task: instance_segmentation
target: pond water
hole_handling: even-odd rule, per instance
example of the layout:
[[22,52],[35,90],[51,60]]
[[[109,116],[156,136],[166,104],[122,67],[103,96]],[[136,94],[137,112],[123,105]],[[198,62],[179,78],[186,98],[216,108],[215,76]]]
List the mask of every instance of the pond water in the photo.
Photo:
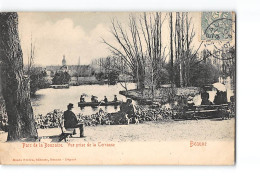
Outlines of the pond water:
[[[99,101],[104,99],[105,95],[108,99],[108,101],[112,101],[114,99],[114,95],[117,95],[118,100],[125,101],[126,97],[119,94],[119,90],[125,90],[119,83],[115,85],[90,85],[72,86],[68,89],[55,89],[51,88],[38,90],[35,96],[31,98],[33,110],[35,115],[40,114],[44,115],[54,110],[55,109],[59,109],[65,111],[69,103],[73,103],[74,107],[73,112],[77,114],[81,113],[85,115],[89,115],[97,112],[101,108],[106,112],[115,112],[119,111],[119,107],[111,106],[101,106],[98,108],[87,107],[87,106],[82,109],[78,107],[78,103],[80,98],[80,95],[84,93],[88,95],[85,97],[85,101],[89,102],[91,98],[91,94],[97,96]],[[137,84],[133,83],[128,83],[127,86],[128,89],[135,89]]]
[[[74,107],[73,112],[76,114],[82,113],[84,115],[90,115],[96,113],[100,108],[109,113],[115,112],[119,111],[119,106],[102,106],[95,108],[87,106],[82,109],[78,107],[78,103],[81,95],[84,93],[88,95],[85,99],[86,102],[91,102],[91,94],[97,96],[99,101],[104,99],[104,96],[107,96],[109,102],[114,99],[114,95],[117,95],[119,101],[126,101],[126,97],[119,94],[119,91],[125,90],[119,83],[115,85],[90,85],[72,86],[68,89],[55,89],[51,88],[38,90],[35,96],[31,98],[33,110],[35,115],[40,114],[45,115],[49,112],[53,111],[55,109],[59,109],[65,111],[69,103],[73,103]],[[194,101],[195,105],[201,105],[201,94],[195,96]],[[213,102],[216,92],[212,91],[209,91],[209,100]],[[128,90],[137,88],[135,83],[127,83]],[[228,90],[227,95],[228,102],[232,94]],[[168,108],[173,106],[169,104],[163,105]],[[132,104],[137,104],[134,100]]]

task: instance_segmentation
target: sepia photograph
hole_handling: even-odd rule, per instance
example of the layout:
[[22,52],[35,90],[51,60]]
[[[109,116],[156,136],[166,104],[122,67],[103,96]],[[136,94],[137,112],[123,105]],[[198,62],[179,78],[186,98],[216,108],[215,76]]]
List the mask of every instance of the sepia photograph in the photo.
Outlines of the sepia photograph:
[[41,164],[54,165],[212,165],[235,165],[236,125],[236,12],[225,11],[183,12],[0,12],[0,117],[0,164],[29,165]]

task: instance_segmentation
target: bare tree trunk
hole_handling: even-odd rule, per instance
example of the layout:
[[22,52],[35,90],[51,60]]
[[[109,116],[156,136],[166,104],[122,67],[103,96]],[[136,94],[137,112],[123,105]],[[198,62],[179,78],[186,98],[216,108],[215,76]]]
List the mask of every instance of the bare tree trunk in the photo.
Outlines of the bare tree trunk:
[[188,13],[180,12],[176,12],[175,34],[174,36],[175,48],[175,53],[176,61],[179,65],[179,81],[180,87],[186,86],[190,86],[190,75],[191,63],[193,59],[196,55],[202,43],[202,41],[195,53],[192,50],[191,44],[195,35],[194,29],[191,25],[191,18],[188,17]]
[[176,12],[176,16],[175,31],[175,44],[176,60],[179,64],[179,81],[180,87],[183,87],[183,70],[182,66],[183,62],[183,30],[183,20],[180,16],[180,12]]
[[173,88],[173,85],[174,81],[173,78],[174,78],[173,75],[173,53],[174,55],[173,50],[173,25],[172,16],[172,12],[170,12],[170,70],[171,68],[170,75],[171,73],[170,78],[170,80]]
[[185,43],[184,38],[184,12],[182,12],[181,21],[181,33],[180,31],[181,35],[181,41],[180,39],[181,45],[181,55],[180,70],[180,87],[183,87],[184,85],[183,74],[184,74],[183,70],[185,69],[183,69],[184,63],[184,56],[185,58],[184,53],[184,41]]
[[6,105],[6,109],[8,117],[9,128],[8,133],[8,141],[18,140],[24,138],[31,138],[36,139],[38,136],[34,121],[33,112],[30,100],[30,95],[29,80],[23,76],[23,56],[20,44],[18,33],[18,17],[17,13],[0,13],[0,29],[1,37],[0,48],[1,58],[0,56],[1,69],[0,71],[2,79],[1,80],[2,90],[4,98]]

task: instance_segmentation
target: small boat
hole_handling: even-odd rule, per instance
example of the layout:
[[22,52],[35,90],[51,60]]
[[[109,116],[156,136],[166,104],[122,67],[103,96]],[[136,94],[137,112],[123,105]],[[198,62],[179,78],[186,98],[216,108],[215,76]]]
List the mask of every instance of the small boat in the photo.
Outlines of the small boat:
[[68,89],[69,88],[69,84],[65,84],[63,85],[50,85],[50,88],[59,89]]
[[95,107],[100,106],[117,106],[121,104],[123,102],[121,101],[114,101],[108,102],[106,103],[102,101],[103,102],[78,102],[78,106],[80,107],[89,106]]

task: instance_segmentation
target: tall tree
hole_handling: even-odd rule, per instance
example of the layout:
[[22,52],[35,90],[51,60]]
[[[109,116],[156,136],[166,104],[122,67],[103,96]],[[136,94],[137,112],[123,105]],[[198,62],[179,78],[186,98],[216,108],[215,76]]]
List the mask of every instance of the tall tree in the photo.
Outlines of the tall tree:
[[173,19],[172,12],[169,13],[170,21],[170,79],[172,86],[174,82],[173,78],[174,80],[173,73],[174,75],[173,70],[173,56],[174,58],[173,54],[174,56],[173,45]]
[[31,104],[30,98],[30,94],[29,79],[24,77],[23,70],[23,54],[21,49],[19,37],[18,32],[18,13],[11,13],[0,13],[0,31],[1,35],[0,42],[0,56],[1,70],[0,68],[2,90],[4,98],[6,105],[6,111],[7,111],[9,127],[7,140],[9,141],[18,140],[24,138],[31,138],[36,139],[38,136],[33,114],[33,110]]
[[[190,86],[190,77],[191,79],[190,70],[192,65],[191,64],[194,60],[196,56],[198,49],[195,51],[193,51],[191,45],[195,34],[193,26],[191,29],[191,20],[193,19],[188,17],[188,12],[178,12],[176,13],[175,32],[174,38],[175,46],[175,55],[176,61],[179,65],[179,70],[178,68],[179,74],[179,86],[181,87],[186,86]],[[200,48],[201,44],[199,47]]]
[[103,42],[108,45],[112,53],[119,58],[122,59],[131,71],[130,75],[137,81],[137,89],[143,89],[145,85],[146,74],[145,68],[149,65],[151,71],[151,75],[152,85],[156,85],[159,76],[160,66],[163,61],[165,61],[165,55],[164,57],[165,50],[162,46],[162,41],[161,34],[162,24],[161,13],[149,13],[148,15],[145,13],[139,17],[136,17],[130,14],[129,20],[129,24],[127,30],[122,27],[122,24],[117,21],[112,21],[112,27],[111,32],[118,43],[119,47],[112,45],[103,39]]
[[147,84],[150,90],[151,88],[152,97],[153,99],[154,95],[154,90],[160,86],[161,82],[160,80],[162,75],[162,69],[165,62],[166,57],[165,56],[165,47],[162,46],[162,25],[165,18],[163,20],[161,13],[156,12],[155,14],[151,14],[148,16],[145,12],[141,21],[140,19],[140,23],[146,46],[145,47],[147,48],[146,55],[146,66],[145,64],[146,69],[145,73],[146,81],[146,86]]
[[145,56],[144,55],[142,43],[139,31],[137,26],[136,19],[134,16],[129,16],[129,26],[128,31],[124,30],[121,23],[117,21],[112,20],[112,25],[111,32],[112,34],[116,40],[120,47],[120,48],[112,45],[107,42],[108,41],[103,40],[104,43],[109,46],[110,49],[113,54],[124,61],[124,62],[131,71],[129,74],[137,81],[137,88],[140,89],[144,88],[144,69],[145,59],[144,61]]

